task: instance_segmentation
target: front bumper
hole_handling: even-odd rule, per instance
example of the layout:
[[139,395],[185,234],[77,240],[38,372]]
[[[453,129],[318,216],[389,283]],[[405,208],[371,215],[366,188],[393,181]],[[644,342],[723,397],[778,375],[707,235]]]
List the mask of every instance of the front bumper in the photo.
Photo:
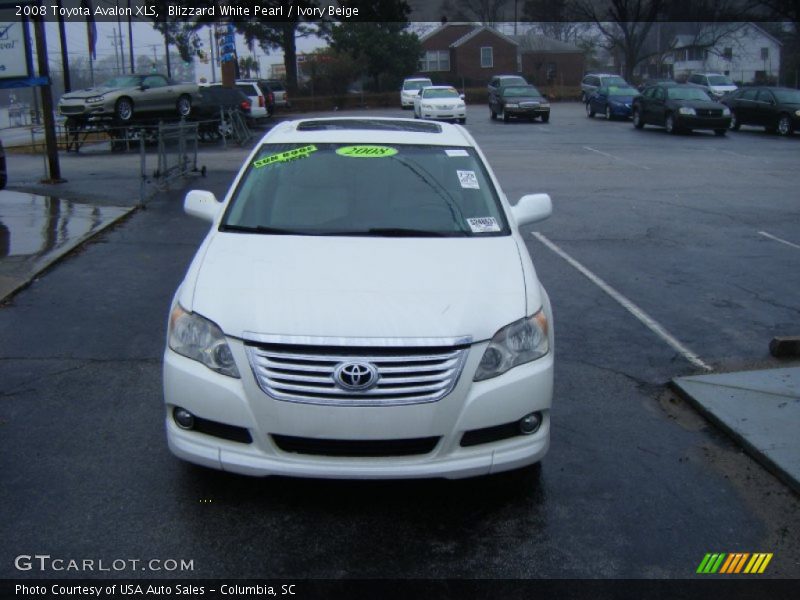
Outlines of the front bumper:
[[608,106],[610,110],[611,115],[615,117],[624,118],[630,118],[632,114],[632,109],[631,105],[619,104],[610,104],[609,102]]
[[85,103],[71,102],[69,103],[59,103],[58,108],[59,114],[68,118],[88,118],[94,116],[100,116],[113,115],[114,111],[114,107],[105,103],[95,103],[91,104]]
[[685,115],[678,114],[676,121],[679,128],[692,130],[697,129],[721,130],[729,128],[731,120],[730,116],[724,117],[709,117]]
[[543,107],[504,107],[503,110],[511,116],[520,117],[537,117],[550,114],[550,107],[541,108]]
[[421,117],[425,119],[438,119],[442,120],[459,119],[466,119],[466,108],[454,109],[428,109],[420,108]]
[[[252,375],[242,341],[228,339],[243,378],[234,379],[217,374],[199,363],[167,350],[164,357],[164,384],[167,438],[171,451],[182,459],[216,469],[256,476],[279,475],[327,478],[383,479],[440,477],[457,478],[477,476],[522,467],[539,461],[548,450],[550,433],[549,415],[553,388],[553,354],[517,367],[498,377],[483,382],[473,382],[472,377],[488,343],[475,344],[469,351],[463,371],[453,391],[437,402],[404,406],[370,407],[325,406],[302,404],[276,400],[262,392]],[[383,443],[389,440],[436,438],[434,448],[419,454],[399,456],[344,456],[281,450],[274,436],[289,436],[311,441],[327,440]],[[500,439],[463,447],[462,440],[464,433],[515,423],[531,412],[541,412],[543,422],[535,433],[527,435],[516,433]],[[179,428],[173,419],[173,408],[182,407],[201,419],[246,432],[249,443]]]

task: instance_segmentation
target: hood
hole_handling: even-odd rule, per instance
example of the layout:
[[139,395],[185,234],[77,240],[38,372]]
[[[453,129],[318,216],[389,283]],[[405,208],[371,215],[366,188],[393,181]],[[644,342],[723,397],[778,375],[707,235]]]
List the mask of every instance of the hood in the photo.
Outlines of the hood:
[[464,103],[464,100],[458,97],[452,98],[430,98],[432,99],[421,98],[421,103],[427,104],[431,104],[437,106],[448,106],[460,103]]
[[[498,329],[526,315],[526,287],[518,249],[513,236],[477,238],[407,238],[282,236],[216,232],[208,244],[208,248],[196,270],[193,298],[187,308],[216,322],[227,335],[241,338],[244,332],[264,334],[339,337],[439,337],[472,336],[474,341],[491,338]],[[541,305],[541,297],[535,296],[536,308]],[[186,280],[185,287],[191,290],[192,280]]]
[[632,96],[613,96],[608,98],[608,102],[614,102],[624,104],[631,104],[633,100],[636,96],[630,95]]
[[735,85],[709,85],[708,88],[716,92],[728,92],[737,90],[739,88]]
[[84,100],[87,98],[101,95],[117,91],[117,88],[87,88],[89,89],[80,90],[67,93],[61,97],[61,101],[66,100]]
[[542,103],[547,103],[547,100],[540,96],[522,96],[516,97],[507,97],[503,99],[507,103],[533,102],[541,104]]
[[715,101],[703,100],[673,100],[676,106],[689,107],[697,109],[718,109],[720,110],[726,108],[725,105]]

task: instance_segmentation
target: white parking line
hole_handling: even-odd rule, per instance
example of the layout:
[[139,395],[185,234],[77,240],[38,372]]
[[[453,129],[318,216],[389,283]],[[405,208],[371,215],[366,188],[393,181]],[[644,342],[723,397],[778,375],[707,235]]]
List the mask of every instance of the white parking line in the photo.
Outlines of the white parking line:
[[781,243],[795,248],[800,249],[800,245],[795,244],[786,240],[782,239],[767,232],[763,231],[758,231],[758,234],[776,241]]
[[550,249],[561,257],[622,306],[647,327],[692,364],[707,371],[713,371],[713,368],[703,361],[699,356],[684,345],[639,307],[608,284],[542,234],[538,232],[533,232],[533,236]]
[[629,164],[646,170],[650,170],[650,167],[644,165],[640,165],[632,161],[619,157],[613,155],[596,149],[588,146],[584,146],[583,148],[589,151],[591,151],[618,161],[624,162]]

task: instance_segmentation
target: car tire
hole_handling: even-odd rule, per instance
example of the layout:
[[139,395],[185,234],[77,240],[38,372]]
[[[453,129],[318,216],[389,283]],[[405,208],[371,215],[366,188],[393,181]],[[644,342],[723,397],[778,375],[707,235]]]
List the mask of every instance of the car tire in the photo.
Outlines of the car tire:
[[735,111],[731,111],[731,120],[729,128],[734,131],[738,131],[740,128],[740,124],[736,115]]
[[543,123],[548,123],[549,121],[550,116],[549,113],[547,114],[543,114],[541,117],[541,119]]
[[607,104],[605,112],[605,116],[608,121],[611,121],[613,118],[610,108]]
[[715,129],[714,132],[716,136],[725,136],[727,131],[728,130],[722,129]]
[[466,117],[458,119],[458,122],[461,124],[465,124],[466,122]]
[[497,118],[497,114],[495,111],[490,108],[490,117],[492,120],[496,120]]
[[777,124],[776,131],[778,135],[782,136],[786,136],[790,135],[793,131],[792,121],[791,117],[787,114],[782,114],[779,118]]
[[588,99],[584,91],[581,92],[580,101],[583,103],[587,103],[588,101]]
[[585,107],[587,117],[592,118],[595,116],[595,112],[591,106],[591,102],[586,102]]
[[134,105],[132,100],[127,97],[123,97],[118,99],[115,105],[115,117],[120,121],[125,122],[129,122],[132,120],[134,112]]
[[179,117],[184,118],[190,116],[192,110],[192,106],[191,99],[188,95],[181,95],[176,104],[176,109]]
[[665,117],[665,121],[664,125],[667,133],[672,134],[678,134],[678,129],[675,122],[674,114],[670,113]]
[[643,120],[641,116],[641,113],[639,109],[633,109],[633,124],[635,128],[639,129],[643,129],[644,125],[645,125]]
[[510,119],[510,118],[509,114],[505,111],[502,111],[501,116],[501,117],[504,122],[504,123],[508,123]]

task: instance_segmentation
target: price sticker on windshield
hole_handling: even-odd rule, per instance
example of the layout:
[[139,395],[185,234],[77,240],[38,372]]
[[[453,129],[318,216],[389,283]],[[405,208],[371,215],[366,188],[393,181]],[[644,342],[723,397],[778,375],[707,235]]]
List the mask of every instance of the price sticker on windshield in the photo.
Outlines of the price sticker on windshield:
[[476,218],[466,218],[467,222],[472,232],[475,233],[500,232],[500,228],[495,218],[493,217],[478,217]]
[[457,174],[462,188],[469,189],[480,189],[478,181],[476,175],[474,171],[457,170]]
[[312,145],[308,145],[280,153],[271,155],[260,159],[253,162],[253,168],[260,168],[272,164],[286,162],[306,157],[317,150],[316,146]]

